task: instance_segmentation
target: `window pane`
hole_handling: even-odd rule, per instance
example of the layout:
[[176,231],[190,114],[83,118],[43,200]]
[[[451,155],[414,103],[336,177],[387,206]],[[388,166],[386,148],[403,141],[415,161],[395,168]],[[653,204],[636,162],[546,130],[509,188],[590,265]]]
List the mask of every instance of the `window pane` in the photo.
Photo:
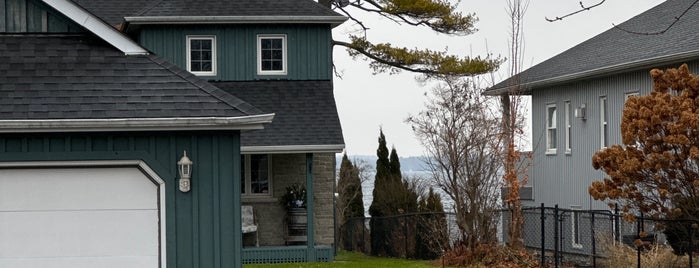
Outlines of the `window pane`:
[[201,40],[191,40],[190,42],[191,46],[191,50],[200,50],[201,48]]
[[201,71],[205,71],[209,72],[212,71],[212,65],[210,61],[206,61],[201,63]]
[[273,61],[272,64],[272,70],[283,70],[282,63],[281,61]]
[[270,50],[262,50],[261,53],[262,55],[261,56],[263,60],[271,59],[272,57],[272,51]]
[[271,47],[271,39],[261,39],[261,48],[264,49],[270,49]]
[[269,189],[269,172],[268,159],[267,155],[251,155],[251,193],[268,193]]
[[556,108],[554,107],[549,107],[548,112],[548,127],[555,127],[556,125]]
[[261,66],[262,68],[260,69],[265,70],[271,70],[272,66],[271,62],[269,61],[262,61],[262,66]]
[[280,50],[274,50],[272,54],[272,58],[278,60],[282,60],[283,54],[284,53]]
[[198,61],[202,59],[201,57],[201,53],[198,51],[191,51],[190,56],[191,54],[191,60],[194,61]]
[[211,50],[212,48],[212,40],[201,40],[201,48],[204,50]]
[[282,49],[282,39],[278,38],[276,39],[272,39],[272,47],[276,49]]
[[191,62],[191,71],[195,71],[194,72],[198,71],[202,71],[202,69],[201,62],[199,61],[195,61]]

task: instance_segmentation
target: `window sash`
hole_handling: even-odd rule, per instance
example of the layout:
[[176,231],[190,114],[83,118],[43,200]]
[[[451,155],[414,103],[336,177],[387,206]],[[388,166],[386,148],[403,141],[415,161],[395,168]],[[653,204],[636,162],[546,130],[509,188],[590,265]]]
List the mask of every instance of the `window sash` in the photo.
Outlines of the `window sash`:
[[547,125],[546,132],[547,130],[546,137],[547,141],[546,146],[548,153],[555,152],[557,140],[556,133],[556,106],[552,104],[547,106],[547,119],[546,121]]
[[286,35],[275,35],[258,35],[257,62],[258,60],[258,74],[263,75],[287,75],[287,48]]
[[609,140],[608,134],[609,130],[608,129],[607,98],[605,95],[604,97],[600,97],[600,142],[601,148],[606,148],[608,145],[608,138]]
[[241,194],[244,196],[271,196],[272,191],[271,174],[271,163],[269,155],[263,154],[265,155],[243,155],[241,158]]
[[196,75],[215,75],[216,71],[216,41],[215,36],[187,36],[187,42],[186,46],[187,54],[186,56],[187,70]]
[[570,153],[572,149],[571,135],[572,135],[571,113],[571,103],[570,101],[566,101],[564,107],[565,111],[565,146],[566,152]]

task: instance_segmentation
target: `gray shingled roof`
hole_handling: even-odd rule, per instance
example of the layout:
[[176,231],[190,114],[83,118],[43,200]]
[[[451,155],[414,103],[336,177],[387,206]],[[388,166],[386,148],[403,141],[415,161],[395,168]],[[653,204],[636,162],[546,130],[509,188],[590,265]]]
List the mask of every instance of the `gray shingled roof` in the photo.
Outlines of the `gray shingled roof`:
[[117,1],[111,0],[72,0],[77,4],[99,17],[110,25],[115,26],[123,22],[124,17],[135,14],[154,2],[154,0],[121,0]]
[[103,0],[73,0],[84,8],[111,24],[116,25],[122,22],[124,17],[165,17],[188,16],[284,16],[307,17],[320,17],[324,16],[343,17],[337,13],[324,7],[312,0],[127,0],[123,1]]
[[175,118],[198,117],[239,117],[263,114],[260,110],[177,67],[153,55],[137,55],[127,56],[98,38],[79,35],[0,35],[0,120],[52,119],[100,119],[123,118]]
[[[612,28],[580,44],[520,73],[519,77],[519,84],[524,84],[528,90],[542,86],[546,86],[615,73],[634,70],[662,65],[699,57],[699,34],[697,34],[697,22],[699,22],[699,6],[694,6],[685,16],[664,34],[656,35],[642,35],[629,33],[616,28]],[[622,29],[639,32],[657,32],[666,28],[695,1],[693,0],[669,0],[619,25]],[[491,95],[517,83],[515,78],[510,78],[488,89]]]
[[332,81],[327,81],[282,81],[212,82],[212,84],[248,102],[266,112],[275,114],[275,120],[270,124],[266,125],[265,129],[242,133],[241,138],[242,146],[277,146],[300,145],[344,145],[341,126],[334,99]]

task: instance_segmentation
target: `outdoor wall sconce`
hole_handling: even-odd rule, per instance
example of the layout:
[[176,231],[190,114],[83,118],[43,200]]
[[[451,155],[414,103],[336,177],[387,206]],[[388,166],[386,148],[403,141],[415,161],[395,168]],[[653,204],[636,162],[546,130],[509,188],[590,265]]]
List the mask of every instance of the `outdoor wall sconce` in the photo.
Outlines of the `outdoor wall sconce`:
[[191,178],[192,166],[193,162],[187,157],[186,149],[181,159],[177,163],[180,177],[179,184],[179,190],[182,192],[189,192],[191,189]]
[[576,118],[580,118],[582,120],[586,120],[586,104],[584,103],[579,106],[579,107],[575,109],[575,116]]

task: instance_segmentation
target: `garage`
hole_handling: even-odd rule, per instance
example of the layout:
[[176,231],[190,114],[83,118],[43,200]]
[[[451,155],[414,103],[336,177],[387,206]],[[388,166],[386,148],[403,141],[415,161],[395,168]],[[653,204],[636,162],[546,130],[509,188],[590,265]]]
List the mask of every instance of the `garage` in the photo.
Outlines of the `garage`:
[[161,249],[161,233],[164,228],[160,220],[164,214],[161,194],[162,180],[146,174],[138,167],[34,167],[30,168],[0,168],[0,267],[69,267],[73,268],[92,267],[160,267],[164,259]]

